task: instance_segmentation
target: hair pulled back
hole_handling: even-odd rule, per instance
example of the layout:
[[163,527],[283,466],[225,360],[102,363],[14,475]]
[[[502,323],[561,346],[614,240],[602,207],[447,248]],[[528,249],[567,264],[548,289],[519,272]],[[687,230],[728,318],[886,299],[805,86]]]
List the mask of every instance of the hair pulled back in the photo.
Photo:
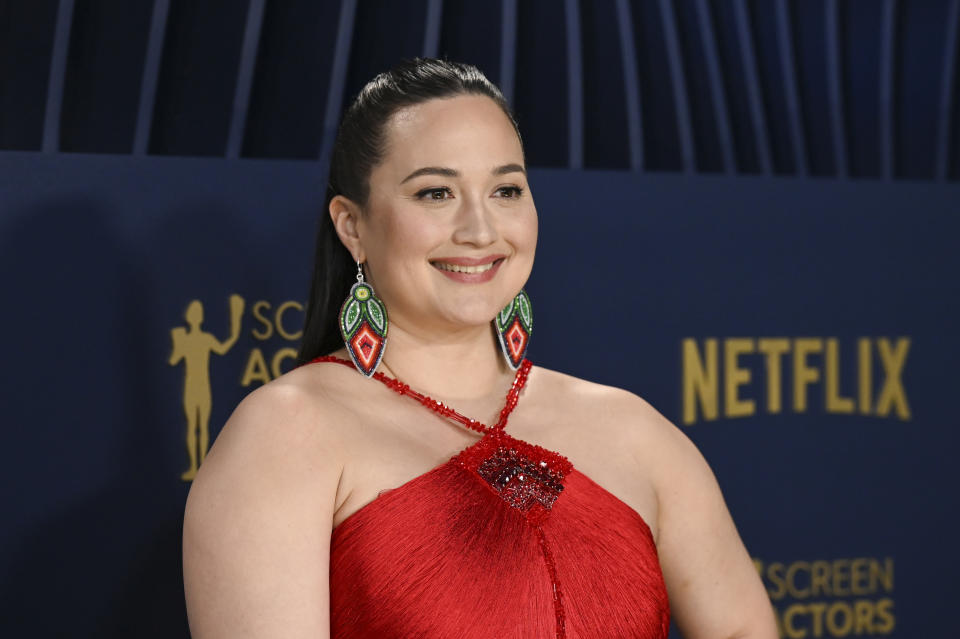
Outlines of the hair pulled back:
[[335,196],[342,195],[364,209],[370,196],[369,180],[372,170],[382,161],[386,146],[386,124],[398,110],[434,99],[473,94],[487,96],[501,108],[520,137],[515,119],[501,91],[473,65],[431,58],[415,58],[403,61],[390,70],[379,74],[366,84],[343,114],[332,151],[325,205],[318,228],[313,272],[298,363],[306,363],[318,356],[331,353],[343,346],[337,320],[339,310],[355,279],[356,266],[350,254],[337,235],[329,213],[329,204]]

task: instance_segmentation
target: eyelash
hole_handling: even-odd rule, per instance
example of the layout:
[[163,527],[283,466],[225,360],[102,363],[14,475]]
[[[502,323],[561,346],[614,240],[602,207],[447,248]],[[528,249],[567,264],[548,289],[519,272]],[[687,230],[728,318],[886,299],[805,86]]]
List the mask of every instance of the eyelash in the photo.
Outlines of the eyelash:
[[[441,201],[449,198],[440,198],[426,197],[431,194],[440,192],[453,195],[448,187],[440,187],[438,188],[430,188],[424,189],[416,193],[415,197],[420,200],[424,200]],[[524,189],[517,186],[504,186],[498,188],[496,192],[507,190],[511,191],[513,195],[507,196],[506,199],[518,199],[524,194]]]
[[498,191],[505,190],[509,190],[515,194],[511,196],[510,195],[509,199],[518,199],[524,194],[524,189],[520,187],[516,186],[504,186],[497,189]]
[[448,198],[441,198],[427,197],[430,195],[436,193],[450,193],[449,189],[445,187],[433,188],[424,189],[416,193],[415,197],[419,200],[441,201]]

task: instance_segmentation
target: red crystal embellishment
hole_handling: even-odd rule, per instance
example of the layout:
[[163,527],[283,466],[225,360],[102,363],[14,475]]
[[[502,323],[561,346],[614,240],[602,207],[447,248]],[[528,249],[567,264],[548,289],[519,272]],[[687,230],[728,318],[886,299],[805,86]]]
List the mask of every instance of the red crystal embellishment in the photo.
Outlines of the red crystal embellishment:
[[539,523],[546,518],[563,489],[563,479],[572,468],[572,464],[563,456],[538,446],[514,438],[501,431],[496,431],[459,455],[461,464],[478,475],[485,483],[509,505],[523,512],[531,523]]

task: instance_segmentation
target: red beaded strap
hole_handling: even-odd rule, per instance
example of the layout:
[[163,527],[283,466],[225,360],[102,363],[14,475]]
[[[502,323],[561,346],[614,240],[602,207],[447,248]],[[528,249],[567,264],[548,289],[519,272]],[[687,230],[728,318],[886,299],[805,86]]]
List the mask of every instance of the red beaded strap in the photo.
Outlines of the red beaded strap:
[[[397,379],[388,377],[383,372],[374,372],[373,377],[401,395],[408,395],[428,408],[469,428],[482,433],[503,429],[507,423],[507,419],[518,403],[519,395],[525,385],[532,363],[525,358],[518,369],[510,389],[507,394],[504,406],[495,425],[491,428],[476,420],[466,417],[452,408],[442,403],[412,389],[406,384]],[[309,363],[320,362],[333,362],[342,364],[351,368],[355,368],[352,361],[332,355],[316,357]]]

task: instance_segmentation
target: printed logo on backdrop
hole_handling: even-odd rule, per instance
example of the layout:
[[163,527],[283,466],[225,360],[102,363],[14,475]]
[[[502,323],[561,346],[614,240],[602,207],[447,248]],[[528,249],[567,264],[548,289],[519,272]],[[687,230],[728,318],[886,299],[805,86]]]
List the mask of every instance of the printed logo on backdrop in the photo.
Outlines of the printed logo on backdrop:
[[[285,301],[276,306],[265,300],[256,301],[249,308],[249,317],[245,317],[246,303],[242,296],[234,294],[228,297],[230,332],[222,339],[204,327],[204,304],[199,300],[190,301],[184,314],[185,326],[173,327],[170,332],[172,348],[167,364],[181,367],[183,378],[182,406],[184,419],[186,455],[185,460],[186,470],[180,475],[183,481],[192,481],[210,446],[210,419],[213,403],[212,368],[215,379],[236,379],[240,387],[247,388],[256,383],[265,384],[292,368],[298,350],[284,344],[297,341],[301,336],[302,317],[292,317],[303,312],[303,304],[294,300]],[[226,354],[236,347],[238,343],[245,353],[243,368],[235,371],[215,363],[211,368],[211,360]]]
[[[911,344],[910,337],[862,337],[847,341],[834,337],[683,338],[681,341],[682,401],[682,424],[689,426],[704,421],[786,413],[804,414],[813,411],[830,414],[911,420],[911,412],[903,376]],[[891,636],[896,624],[894,609],[894,559],[865,557],[853,558],[777,561],[753,559],[772,603],[780,637],[791,639]]]
[[773,604],[780,637],[791,639],[858,637],[886,637],[892,634],[896,625],[894,610],[894,560],[890,558],[861,557],[851,558],[767,562],[754,557],[754,562]]
[[[869,416],[910,420],[911,416],[903,373],[911,343],[910,338],[863,337],[847,342],[834,337],[769,337],[751,338],[684,338],[681,343],[682,375],[682,424],[691,426],[699,421],[755,416],[761,409],[767,414],[806,413],[811,405],[825,413]],[[851,388],[844,388],[841,379],[856,379]],[[821,393],[813,394],[814,385],[821,385]],[[784,379],[790,382],[784,390]]]

